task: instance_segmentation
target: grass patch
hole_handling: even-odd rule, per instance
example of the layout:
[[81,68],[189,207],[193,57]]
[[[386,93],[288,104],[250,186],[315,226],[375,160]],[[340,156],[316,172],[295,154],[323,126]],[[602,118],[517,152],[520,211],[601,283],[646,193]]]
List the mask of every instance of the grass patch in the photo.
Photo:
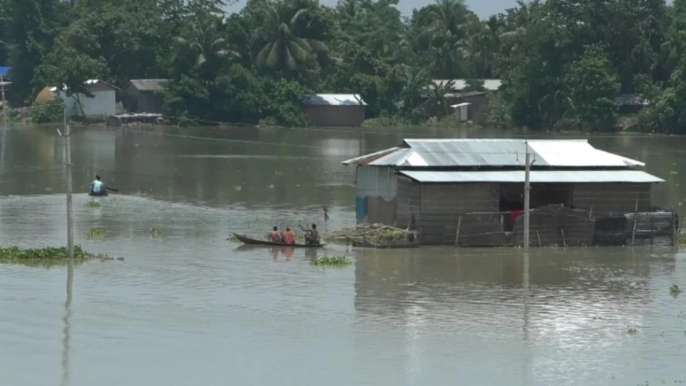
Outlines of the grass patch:
[[87,235],[88,240],[100,240],[105,238],[107,234],[105,230],[101,228],[92,228]]
[[92,201],[85,204],[85,206],[89,208],[95,208],[93,209],[101,208],[101,204],[100,203],[95,201]]
[[323,257],[316,260],[311,264],[315,266],[330,267],[344,267],[348,266],[353,263],[343,256],[334,256],[330,257]]
[[[4,248],[0,247],[0,263],[13,264],[18,264],[30,266],[43,266],[47,267],[64,264],[68,261],[67,256],[67,247],[57,248],[24,249],[17,247],[10,247]],[[107,256],[101,255],[96,255],[85,251],[79,246],[75,246],[74,251],[74,262],[79,263],[95,258],[107,258]]]
[[154,228],[151,228],[147,230],[148,235],[152,238],[158,238],[162,236],[162,231],[158,229]]
[[637,335],[639,331],[638,330],[634,328],[630,328],[629,330],[628,328],[628,334],[632,336],[633,336]]
[[675,284],[670,287],[670,294],[673,298],[677,298],[682,292],[678,285]]

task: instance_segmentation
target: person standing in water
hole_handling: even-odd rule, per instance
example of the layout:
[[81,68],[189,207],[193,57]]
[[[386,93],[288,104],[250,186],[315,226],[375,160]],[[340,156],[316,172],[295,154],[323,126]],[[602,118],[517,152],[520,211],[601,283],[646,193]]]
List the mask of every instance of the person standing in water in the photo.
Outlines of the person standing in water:
[[96,175],[96,179],[90,184],[90,190],[92,194],[94,194],[98,195],[104,193],[107,187],[106,186],[101,180],[101,177],[98,175]]

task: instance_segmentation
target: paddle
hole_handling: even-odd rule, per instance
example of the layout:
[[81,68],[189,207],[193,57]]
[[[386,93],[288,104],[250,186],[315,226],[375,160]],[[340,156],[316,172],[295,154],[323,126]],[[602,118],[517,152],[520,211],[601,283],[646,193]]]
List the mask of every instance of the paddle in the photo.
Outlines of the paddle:
[[114,188],[108,187],[106,187],[107,190],[115,192],[119,192],[119,190]]

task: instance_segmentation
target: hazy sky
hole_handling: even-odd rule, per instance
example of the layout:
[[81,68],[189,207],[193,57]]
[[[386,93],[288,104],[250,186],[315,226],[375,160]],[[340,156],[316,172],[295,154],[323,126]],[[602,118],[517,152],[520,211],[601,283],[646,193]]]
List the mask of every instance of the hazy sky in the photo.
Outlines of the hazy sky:
[[[514,7],[516,0],[465,0],[470,9],[483,19],[488,17],[496,13],[503,12],[505,9]],[[400,0],[399,8],[405,16],[410,16],[414,8],[420,8],[434,2],[433,0]],[[229,11],[238,11],[244,6],[245,0],[239,0],[238,4],[235,5],[228,8]],[[339,0],[320,0],[321,3],[327,5],[335,5]]]

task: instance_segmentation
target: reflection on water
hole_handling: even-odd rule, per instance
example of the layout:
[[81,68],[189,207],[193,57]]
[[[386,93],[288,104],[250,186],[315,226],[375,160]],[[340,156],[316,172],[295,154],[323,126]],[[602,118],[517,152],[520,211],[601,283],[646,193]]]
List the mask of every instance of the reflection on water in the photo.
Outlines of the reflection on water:
[[67,264],[66,299],[63,320],[64,325],[63,330],[63,338],[62,342],[63,346],[62,359],[62,368],[63,374],[61,384],[61,386],[66,386],[69,384],[70,366],[70,350],[71,328],[71,316],[72,292],[74,273],[74,260],[69,259]]
[[[686,256],[671,249],[647,248],[544,249],[540,250],[425,248],[413,250],[362,250],[333,245],[320,250],[242,247],[225,240],[232,231],[260,237],[273,228],[315,223],[328,230],[354,224],[354,170],[340,165],[341,160],[398,144],[403,137],[499,135],[490,131],[443,131],[435,128],[359,130],[169,129],[156,127],[147,132],[96,129],[76,132],[73,141],[75,194],[74,201],[76,242],[89,251],[125,257],[125,262],[91,262],[77,266],[41,268],[0,264],[0,362],[0,379],[7,385],[155,385],[224,384],[247,385],[453,385],[457,383],[471,385],[624,385],[686,382],[686,321],[677,315],[686,309],[686,297],[670,298],[668,288],[674,283],[686,288]],[[0,244],[36,247],[62,245],[66,239],[65,203],[63,194],[62,145],[53,129],[21,129],[3,130],[0,165]],[[653,193],[657,205],[674,205],[684,197],[686,155],[682,138],[597,137],[591,140],[596,146],[648,162],[648,171],[668,180]],[[101,208],[86,207],[85,187],[97,172],[123,193],[98,199]],[[316,258],[340,255],[352,257],[353,267],[334,269],[312,266]],[[106,229],[104,240],[87,240],[91,228]],[[74,272],[78,272],[77,296],[71,298]],[[324,223],[322,206],[329,208],[330,223]],[[161,237],[150,238],[150,228],[160,229]],[[629,327],[640,331],[636,336],[627,334]],[[67,273],[67,301],[63,297]]]

